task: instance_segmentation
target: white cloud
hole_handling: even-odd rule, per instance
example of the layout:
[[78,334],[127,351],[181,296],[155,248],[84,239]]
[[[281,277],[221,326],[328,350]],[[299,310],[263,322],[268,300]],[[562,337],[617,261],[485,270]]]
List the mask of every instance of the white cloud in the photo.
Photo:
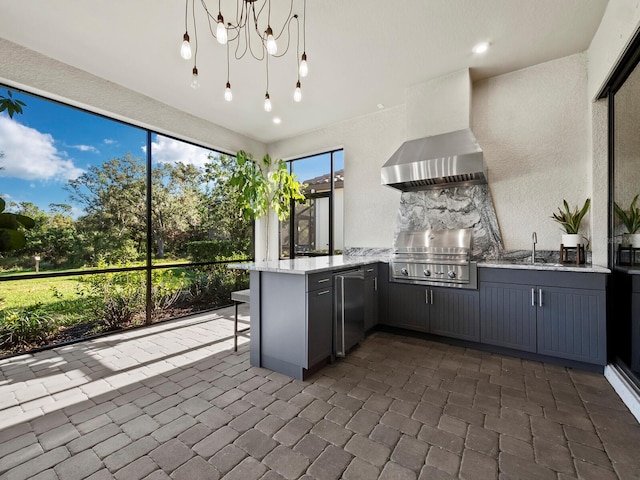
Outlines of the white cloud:
[[96,154],[100,153],[98,149],[96,147],[88,145],[72,145],[71,148],[74,148],[79,150],[83,152],[89,152],[96,153]]
[[111,139],[107,138],[103,140],[104,144],[109,145],[118,143],[117,142],[117,141],[113,139]]
[[62,153],[57,150],[54,144],[54,138],[49,134],[44,134],[32,128],[24,126],[6,116],[0,116],[0,149],[5,155],[0,161],[3,168],[0,172],[0,176],[30,180],[63,180],[75,179],[85,171],[75,166],[72,160],[62,158]]
[[[191,164],[197,167],[203,167],[208,160],[209,150],[190,144],[158,135],[157,142],[152,142],[152,157],[155,163],[176,163],[181,162],[185,164]],[[142,151],[146,152],[146,147],[142,147]]]

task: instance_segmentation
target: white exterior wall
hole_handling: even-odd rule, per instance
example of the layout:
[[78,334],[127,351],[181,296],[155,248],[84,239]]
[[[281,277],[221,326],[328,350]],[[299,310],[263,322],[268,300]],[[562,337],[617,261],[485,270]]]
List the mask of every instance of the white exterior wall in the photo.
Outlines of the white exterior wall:
[[[588,185],[589,158],[588,145],[589,120],[588,116],[586,54],[578,54],[474,83],[472,128],[483,150],[489,173],[489,184],[506,250],[531,249],[532,232],[537,232],[537,248],[543,250],[559,250],[563,231],[560,226],[550,218],[565,198],[570,205],[582,205],[591,195]],[[589,215],[582,223],[582,234],[589,236]]]

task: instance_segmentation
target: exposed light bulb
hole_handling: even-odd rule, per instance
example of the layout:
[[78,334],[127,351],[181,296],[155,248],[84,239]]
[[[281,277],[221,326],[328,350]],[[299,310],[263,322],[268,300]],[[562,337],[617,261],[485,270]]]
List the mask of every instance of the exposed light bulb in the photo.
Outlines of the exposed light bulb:
[[295,102],[300,102],[302,98],[301,85],[299,81],[296,84],[296,88],[295,88],[293,97]]
[[308,68],[307,57],[306,52],[302,54],[301,60],[299,68],[299,73],[301,77],[306,77],[308,74]]
[[225,26],[223,17],[221,13],[220,12],[217,18],[217,24],[216,37],[219,44],[225,45],[227,42],[227,31]]
[[180,54],[183,59],[188,60],[191,58],[192,54],[190,45],[189,40],[189,36],[187,32],[183,35],[183,41],[181,45]]
[[198,71],[196,67],[194,66],[192,71],[193,75],[192,76],[191,87],[194,89],[198,89],[200,86],[198,76]]
[[278,49],[276,41],[273,35],[273,32],[270,26],[268,26],[266,32],[267,40],[266,45],[267,51],[270,55],[274,55],[277,53]]
[[267,112],[271,112],[272,108],[272,106],[270,98],[268,93],[266,93],[265,97],[264,106],[264,110]]
[[231,86],[229,82],[227,82],[226,85],[225,93],[224,94],[224,98],[227,102],[231,102],[233,97],[231,89]]

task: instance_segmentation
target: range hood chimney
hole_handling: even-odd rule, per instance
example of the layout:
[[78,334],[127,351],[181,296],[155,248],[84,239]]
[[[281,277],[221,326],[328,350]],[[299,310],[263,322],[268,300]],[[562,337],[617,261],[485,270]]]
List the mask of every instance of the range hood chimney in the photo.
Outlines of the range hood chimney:
[[464,129],[405,142],[400,147],[383,166],[381,172],[382,184],[404,191],[410,191],[457,186],[464,186],[487,183],[487,173],[482,151],[470,129]]
[[482,151],[471,129],[471,103],[472,85],[469,69],[465,69],[406,88],[406,140],[383,166],[381,173],[382,184],[405,191],[410,191],[487,183],[487,174]]

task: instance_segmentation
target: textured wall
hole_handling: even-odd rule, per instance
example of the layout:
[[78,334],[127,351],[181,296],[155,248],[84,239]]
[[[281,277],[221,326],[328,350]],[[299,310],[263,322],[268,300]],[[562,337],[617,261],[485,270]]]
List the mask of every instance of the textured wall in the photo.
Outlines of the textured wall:
[[[549,218],[565,198],[571,205],[582,204],[591,194],[588,183],[590,165],[586,62],[586,54],[577,54],[511,73],[476,82],[474,86],[472,120],[472,128],[483,149],[489,172],[488,179],[505,248],[509,250],[530,249],[533,230],[537,232],[538,248],[544,250],[559,250],[561,230],[559,225]],[[583,223],[582,233],[589,234],[589,217]]]
[[588,71],[589,81],[588,91],[589,99],[594,100],[618,62],[626,47],[631,40],[634,33],[640,25],[640,0],[615,0],[609,1],[602,20],[588,50],[589,60]]
[[0,82],[54,99],[139,126],[194,142],[211,148],[233,153],[241,148],[251,152],[261,158],[266,149],[265,145],[229,130],[190,115],[116,84],[105,80],[0,38]]
[[406,94],[406,140],[411,140],[469,128],[471,120],[470,116],[471,108],[471,81],[468,68],[406,88]]
[[391,247],[401,192],[381,185],[380,170],[383,165],[405,139],[405,107],[401,106],[383,110],[373,114],[338,123],[291,139],[270,144],[268,148],[271,155],[277,158],[294,158],[321,152],[338,147],[344,147],[345,180],[344,205],[344,239],[346,247]]

